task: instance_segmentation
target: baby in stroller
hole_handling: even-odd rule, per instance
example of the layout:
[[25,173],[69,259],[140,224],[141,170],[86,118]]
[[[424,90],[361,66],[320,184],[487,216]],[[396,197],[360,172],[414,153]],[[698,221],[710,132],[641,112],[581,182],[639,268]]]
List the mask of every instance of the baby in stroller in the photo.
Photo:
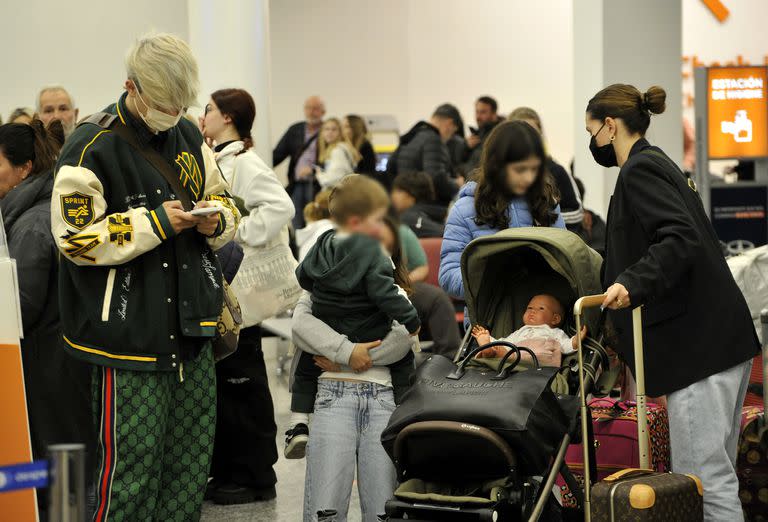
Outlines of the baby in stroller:
[[[576,336],[570,338],[561,328],[566,320],[563,306],[554,296],[546,294],[534,296],[529,302],[523,315],[524,326],[502,339],[494,339],[485,327],[476,324],[472,331],[472,336],[477,340],[479,347],[497,340],[506,341],[512,344],[529,348],[534,352],[541,366],[561,366],[562,355],[572,353],[577,347],[577,341]],[[480,358],[501,358],[507,353],[508,349],[502,346],[495,346],[482,351],[476,356]],[[582,340],[586,335],[586,327],[580,333]],[[523,360],[530,359],[529,354],[523,353]]]

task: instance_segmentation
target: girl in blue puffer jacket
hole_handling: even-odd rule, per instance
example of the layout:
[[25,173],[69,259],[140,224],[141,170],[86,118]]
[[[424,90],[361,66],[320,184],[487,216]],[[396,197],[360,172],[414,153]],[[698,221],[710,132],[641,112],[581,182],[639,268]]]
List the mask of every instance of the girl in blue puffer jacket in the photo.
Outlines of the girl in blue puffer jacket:
[[460,261],[463,250],[473,239],[513,227],[550,226],[565,228],[558,203],[559,195],[551,177],[545,169],[546,157],[540,135],[528,123],[521,121],[500,123],[493,131],[485,144],[477,177],[480,181],[467,183],[459,193],[458,199],[449,214],[443,238],[439,279],[440,286],[452,296],[463,299],[464,292]]

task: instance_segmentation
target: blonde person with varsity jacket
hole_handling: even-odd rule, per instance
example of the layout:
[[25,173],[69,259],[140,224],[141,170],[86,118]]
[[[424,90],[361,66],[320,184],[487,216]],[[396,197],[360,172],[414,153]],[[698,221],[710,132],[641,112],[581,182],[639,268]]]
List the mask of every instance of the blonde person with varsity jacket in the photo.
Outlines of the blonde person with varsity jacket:
[[[273,466],[277,460],[276,431],[273,403],[268,384],[268,378],[261,346],[261,328],[257,325],[241,330],[237,352],[216,364],[217,382],[217,426],[210,480],[205,497],[219,504],[241,504],[274,499],[276,478]],[[243,215],[235,239],[245,246],[258,247],[279,238],[293,218],[295,210],[292,200],[273,172],[254,151],[251,133],[256,111],[252,97],[243,89],[223,89],[213,93],[206,107],[203,122],[203,134],[214,141],[218,164]]]
[[[213,156],[197,127],[181,116],[197,100],[198,67],[187,44],[173,35],[161,34],[138,39],[127,56],[125,92],[101,114],[80,124],[64,145],[57,165],[51,205],[52,234],[62,255],[59,282],[63,349],[73,356],[91,364],[94,407],[98,437],[96,480],[97,503],[94,520],[143,520],[186,521],[199,519],[212,454],[216,411],[216,385],[211,345],[223,301],[222,273],[214,251],[234,238],[240,217]],[[213,215],[183,209],[182,201],[195,203],[198,208],[215,207]]]

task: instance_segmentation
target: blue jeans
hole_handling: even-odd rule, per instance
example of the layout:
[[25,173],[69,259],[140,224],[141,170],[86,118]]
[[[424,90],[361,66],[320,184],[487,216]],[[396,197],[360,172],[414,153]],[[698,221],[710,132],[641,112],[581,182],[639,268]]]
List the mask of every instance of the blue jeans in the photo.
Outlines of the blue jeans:
[[383,514],[386,501],[392,498],[396,483],[395,468],[380,443],[380,436],[395,408],[393,390],[373,383],[335,381],[320,379],[311,426],[306,458],[307,462],[304,502],[304,522],[317,521],[316,514],[319,510],[337,510],[337,522],[346,522],[352,488],[356,470],[363,522],[376,522],[378,514]]
[[291,198],[295,208],[295,214],[292,222],[295,229],[303,228],[306,224],[304,218],[303,211],[305,206],[314,200],[314,183],[311,178],[310,180],[306,180],[296,181],[291,194]]
[[736,474],[737,449],[740,432],[741,410],[749,381],[752,359],[729,369],[701,380],[667,396],[670,434],[672,469],[675,473],[694,474],[702,480],[704,492],[704,521],[709,522],[738,522],[744,520],[738,493],[738,480]]

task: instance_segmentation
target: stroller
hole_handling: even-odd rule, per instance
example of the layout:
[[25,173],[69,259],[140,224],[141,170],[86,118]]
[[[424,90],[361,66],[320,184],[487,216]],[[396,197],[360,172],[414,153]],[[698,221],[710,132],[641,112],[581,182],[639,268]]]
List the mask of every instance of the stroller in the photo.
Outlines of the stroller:
[[[479,423],[469,424],[456,419],[431,418],[408,425],[393,433],[396,411],[381,440],[394,462],[400,483],[394,498],[386,503],[386,520],[454,521],[561,520],[560,506],[551,493],[559,473],[577,500],[581,500],[581,487],[564,464],[565,452],[571,442],[579,439],[577,356],[571,354],[564,357],[557,375],[561,385],[556,393],[557,403],[567,421],[567,428],[555,433],[554,444],[549,444],[543,472],[526,470],[523,463],[541,448],[515,447],[493,430]],[[462,272],[470,323],[486,326],[495,337],[501,337],[522,326],[523,313],[531,297],[544,293],[552,294],[570,311],[578,297],[601,293],[600,276],[601,257],[573,233],[553,228],[524,228],[507,230],[475,240],[468,245],[462,256]],[[587,312],[584,317],[590,336],[584,343],[585,390],[606,394],[616,377],[600,370],[609,366],[608,354],[600,344],[601,320],[600,314]],[[467,333],[454,361],[459,360],[476,350],[476,342]],[[573,316],[567,311],[566,332],[575,333]],[[514,402],[515,394],[503,398]],[[408,401],[406,394],[400,409]],[[418,405],[427,410],[428,404]],[[439,360],[444,365],[453,363]]]

